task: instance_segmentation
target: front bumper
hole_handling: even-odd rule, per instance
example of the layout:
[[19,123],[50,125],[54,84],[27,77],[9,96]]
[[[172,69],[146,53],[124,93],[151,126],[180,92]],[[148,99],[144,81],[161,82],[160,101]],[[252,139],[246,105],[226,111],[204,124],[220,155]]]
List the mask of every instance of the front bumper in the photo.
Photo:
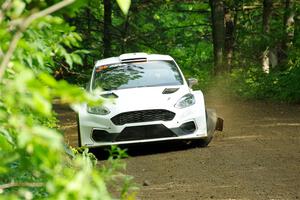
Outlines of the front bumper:
[[115,125],[111,120],[116,114],[111,113],[108,115],[96,115],[87,113],[85,108],[79,114],[79,123],[80,137],[82,146],[93,147],[126,144],[150,142],[171,140],[188,139],[194,139],[207,137],[206,117],[205,112],[204,105],[201,106],[196,104],[195,105],[182,109],[170,108],[168,110],[176,114],[172,120],[168,121],[156,121],[133,123],[129,123],[121,125]]

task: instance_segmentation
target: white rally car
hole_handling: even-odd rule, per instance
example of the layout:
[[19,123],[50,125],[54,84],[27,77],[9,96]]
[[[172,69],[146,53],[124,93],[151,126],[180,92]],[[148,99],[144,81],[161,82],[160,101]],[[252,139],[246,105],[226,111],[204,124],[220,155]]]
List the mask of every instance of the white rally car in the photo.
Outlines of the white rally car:
[[223,120],[216,117],[215,113],[206,109],[203,95],[201,91],[193,91],[191,88],[193,84],[197,83],[197,79],[190,79],[186,81],[181,71],[173,58],[167,55],[150,54],[142,53],[132,53],[128,54],[123,54],[118,57],[112,57],[98,61],[94,67],[88,88],[88,91],[94,93],[98,91],[99,98],[107,99],[103,105],[91,107],[87,105],[82,105],[79,110],[78,115],[78,130],[79,146],[94,147],[125,144],[152,142],[174,140],[180,140],[193,141],[202,146],[207,146],[211,140],[215,130],[222,130],[223,126]]

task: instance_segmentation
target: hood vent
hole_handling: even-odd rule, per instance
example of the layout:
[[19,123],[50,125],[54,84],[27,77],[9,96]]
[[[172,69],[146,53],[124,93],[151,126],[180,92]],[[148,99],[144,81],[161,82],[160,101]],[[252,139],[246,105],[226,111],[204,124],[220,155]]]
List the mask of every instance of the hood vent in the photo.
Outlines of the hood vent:
[[114,93],[104,93],[106,94],[102,94],[101,97],[106,98],[118,98],[118,96]]
[[174,93],[180,89],[178,88],[165,88],[162,93],[163,94],[169,94]]

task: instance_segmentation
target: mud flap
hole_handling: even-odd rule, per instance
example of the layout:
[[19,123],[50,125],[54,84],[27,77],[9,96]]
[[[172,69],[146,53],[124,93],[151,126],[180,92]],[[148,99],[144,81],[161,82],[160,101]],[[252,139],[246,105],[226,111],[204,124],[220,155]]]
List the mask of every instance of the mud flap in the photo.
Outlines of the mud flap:
[[218,117],[217,120],[215,130],[218,131],[223,131],[223,126],[224,120],[223,119]]
[[206,110],[207,124],[207,130],[209,135],[212,135],[214,131],[223,131],[223,126],[224,120],[222,118],[218,117],[217,116],[216,111],[213,109],[208,109]]

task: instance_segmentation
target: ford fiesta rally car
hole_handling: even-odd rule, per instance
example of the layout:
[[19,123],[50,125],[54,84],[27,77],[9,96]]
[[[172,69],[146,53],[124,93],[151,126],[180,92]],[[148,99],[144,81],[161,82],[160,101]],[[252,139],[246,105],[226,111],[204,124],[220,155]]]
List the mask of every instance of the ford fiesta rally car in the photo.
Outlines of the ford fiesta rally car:
[[92,74],[87,90],[91,92],[99,91],[99,98],[108,99],[103,105],[91,107],[83,103],[78,112],[78,124],[79,146],[95,147],[124,144],[152,142],[174,140],[186,140],[195,142],[201,146],[207,146],[210,142],[213,136],[215,130],[222,130],[223,126],[223,120],[217,117],[214,111],[206,109],[203,95],[200,90],[193,91],[191,86],[197,83],[197,79],[189,79],[186,81],[181,71],[173,58],[167,55],[150,54],[142,53],[130,53],[97,61]]

